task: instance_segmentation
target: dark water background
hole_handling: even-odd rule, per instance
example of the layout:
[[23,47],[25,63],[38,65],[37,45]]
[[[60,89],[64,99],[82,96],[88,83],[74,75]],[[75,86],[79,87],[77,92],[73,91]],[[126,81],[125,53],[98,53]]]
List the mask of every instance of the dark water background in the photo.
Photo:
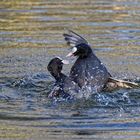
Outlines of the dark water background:
[[[47,99],[46,94],[52,87],[53,79],[46,70],[47,65],[51,58],[55,56],[59,56],[63,58],[68,52],[68,48],[64,41],[62,34],[68,29],[74,30],[88,39],[94,51],[101,60],[107,67],[114,77],[124,79],[140,82],[140,0],[1,0],[0,3],[0,139],[15,140],[17,139],[30,140],[77,140],[81,139],[85,140],[89,140],[93,139],[100,140],[104,139],[109,140],[131,140],[140,139],[140,89],[119,90],[112,93],[102,93],[95,95],[93,99],[72,101],[65,101],[57,102]],[[64,67],[64,72],[68,74],[72,64]]]

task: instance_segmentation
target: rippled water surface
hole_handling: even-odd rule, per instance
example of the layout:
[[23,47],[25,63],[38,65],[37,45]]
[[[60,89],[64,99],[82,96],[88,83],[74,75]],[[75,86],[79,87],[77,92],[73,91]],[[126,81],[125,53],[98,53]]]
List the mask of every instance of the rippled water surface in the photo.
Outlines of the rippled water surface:
[[[140,0],[26,0],[1,0],[0,3],[0,125],[0,139],[5,139],[42,140],[77,140],[81,139],[85,140],[89,140],[93,139],[100,140],[104,139],[109,140],[116,140],[123,139],[130,140],[140,139],[140,89],[121,89],[112,93],[103,93],[97,94],[91,99],[87,100],[83,99],[75,101],[52,101],[47,98],[47,94],[50,90],[54,81],[46,69],[48,62],[55,56],[59,56],[63,58],[68,52],[68,46],[66,45],[62,35],[68,29],[73,30],[85,37],[90,43],[94,51],[101,60],[106,66],[112,75],[117,78],[128,79],[139,83],[140,79]],[[68,74],[74,61],[69,65],[64,67],[64,72]]]

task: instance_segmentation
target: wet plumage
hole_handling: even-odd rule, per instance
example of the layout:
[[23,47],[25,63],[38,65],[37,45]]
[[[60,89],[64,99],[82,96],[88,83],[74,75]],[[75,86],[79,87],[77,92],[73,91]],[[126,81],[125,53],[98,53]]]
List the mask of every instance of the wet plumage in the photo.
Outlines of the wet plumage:
[[56,97],[61,98],[59,97],[66,98],[78,98],[79,94],[78,94],[80,89],[78,85],[67,76],[61,72],[63,67],[63,60],[62,60],[59,58],[53,58],[49,63],[47,68],[50,73],[55,79],[56,80],[55,85],[51,92],[50,91],[49,97]]
[[63,34],[66,41],[68,45],[72,47],[72,52],[69,53],[68,56],[76,56],[78,57],[76,61],[72,67],[70,72],[70,76],[72,80],[76,82],[80,87],[86,89],[86,91],[90,89],[91,92],[99,92],[103,90],[104,91],[111,91],[115,90],[119,88],[129,88],[136,87],[139,85],[136,83],[117,79],[112,77],[111,75],[103,64],[93,52],[88,42],[82,37],[76,33],[70,30],[68,34]]
[[72,67],[70,72],[70,76],[74,82],[75,81],[81,88],[91,87],[90,88],[96,92],[98,92],[102,90],[107,82],[110,75],[106,68],[97,57],[93,52],[90,46],[86,40],[84,38],[70,30],[68,34],[64,34],[65,39],[68,45],[69,44],[74,49],[75,47],[75,53],[73,50],[72,55],[73,55],[78,57],[76,61]]

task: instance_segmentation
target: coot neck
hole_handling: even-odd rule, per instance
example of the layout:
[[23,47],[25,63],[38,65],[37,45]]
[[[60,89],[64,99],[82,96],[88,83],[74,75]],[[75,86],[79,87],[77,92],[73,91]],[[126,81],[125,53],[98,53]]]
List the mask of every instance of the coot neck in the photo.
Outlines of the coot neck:
[[60,73],[56,76],[53,77],[57,80],[56,81],[60,82],[64,80],[66,77],[67,76],[62,73]]

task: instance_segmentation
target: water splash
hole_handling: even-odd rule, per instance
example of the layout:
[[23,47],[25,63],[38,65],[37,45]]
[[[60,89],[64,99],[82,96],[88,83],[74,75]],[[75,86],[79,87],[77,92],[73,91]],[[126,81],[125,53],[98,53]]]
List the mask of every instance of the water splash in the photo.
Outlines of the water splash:
[[[48,101],[48,95],[50,92],[54,87],[54,82],[52,77],[45,73],[36,73],[31,75],[27,75],[21,78],[13,80],[8,80],[8,84],[4,83],[0,84],[0,88],[1,94],[0,99],[3,100],[7,101],[14,100],[24,100],[25,103],[26,101],[26,105],[24,105],[23,110],[30,110],[34,108],[38,105],[39,102],[43,108],[47,105]],[[90,87],[87,87],[80,90],[76,98],[69,96],[65,98],[65,97],[56,98],[50,99],[51,103],[51,106],[65,103],[70,105],[71,106],[75,105],[80,107],[81,108],[84,106],[90,108],[99,105],[97,106],[116,107],[123,109],[125,105],[126,106],[134,106],[134,105],[138,106],[140,101],[140,89],[122,89],[115,91],[111,93],[107,92],[104,92],[98,93],[97,90]],[[140,81],[137,80],[138,84]],[[75,94],[77,93],[72,93]]]

